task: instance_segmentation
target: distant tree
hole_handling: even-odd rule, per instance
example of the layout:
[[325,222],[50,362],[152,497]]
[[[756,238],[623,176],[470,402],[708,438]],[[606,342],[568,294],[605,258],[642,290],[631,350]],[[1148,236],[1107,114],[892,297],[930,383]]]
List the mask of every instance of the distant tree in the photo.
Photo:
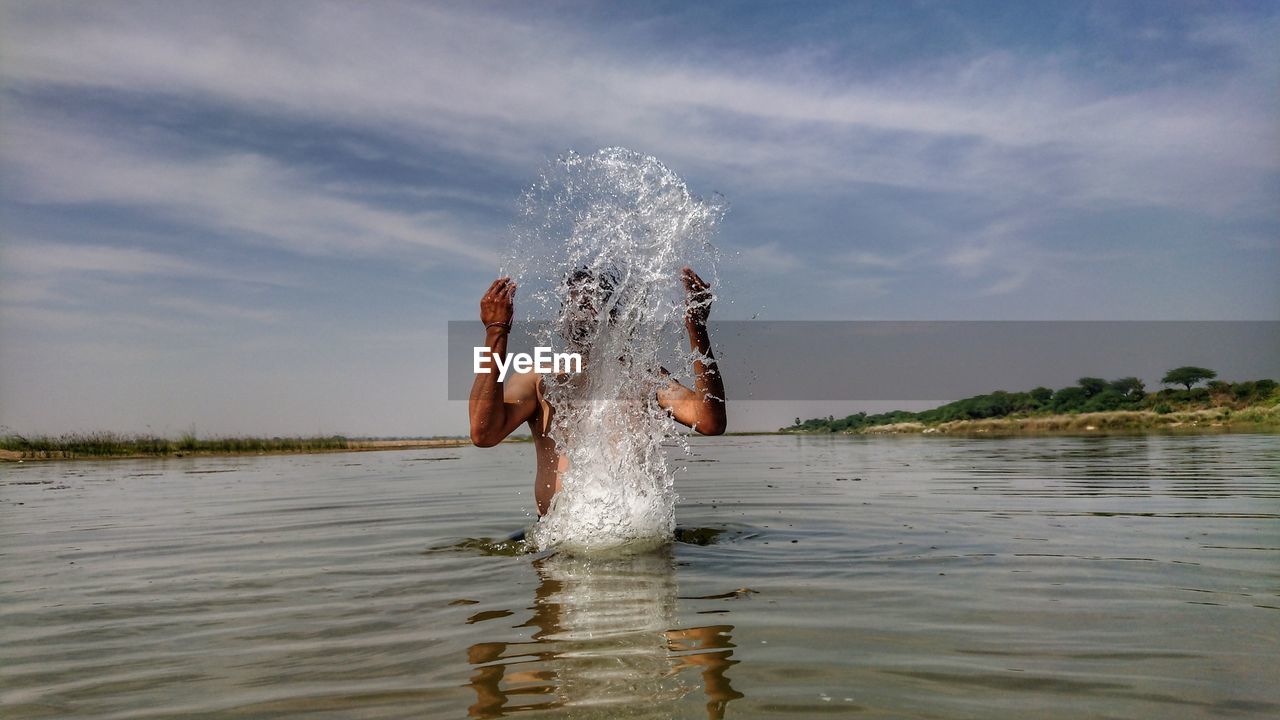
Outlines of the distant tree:
[[1145,385],[1139,378],[1130,376],[1115,380],[1110,383],[1110,388],[1116,391],[1127,400],[1141,400],[1145,395]]
[[1161,381],[1164,384],[1173,384],[1184,385],[1189,392],[1194,385],[1200,382],[1217,378],[1217,373],[1210,369],[1193,366],[1184,366],[1168,371]]
[[1074,386],[1061,389],[1054,394],[1051,403],[1052,410],[1056,412],[1068,412],[1079,411],[1083,408],[1089,397],[1084,389],[1078,386]]
[[1108,387],[1107,389],[1089,398],[1084,408],[1085,411],[1096,412],[1113,411],[1119,409],[1127,403],[1126,399],[1121,393],[1116,390]]
[[1091,377],[1082,377],[1076,382],[1085,392],[1090,397],[1098,394],[1105,390],[1110,385],[1107,381],[1101,378]]
[[1244,399],[1252,395],[1256,392],[1256,383],[1251,381],[1233,384],[1230,389],[1237,399]]
[[1047,405],[1053,396],[1053,391],[1046,387],[1041,386],[1033,389],[1028,393],[1036,405],[1041,406]]
[[1255,390],[1260,396],[1265,397],[1270,395],[1274,391],[1277,386],[1276,381],[1269,379],[1264,379],[1254,382]]

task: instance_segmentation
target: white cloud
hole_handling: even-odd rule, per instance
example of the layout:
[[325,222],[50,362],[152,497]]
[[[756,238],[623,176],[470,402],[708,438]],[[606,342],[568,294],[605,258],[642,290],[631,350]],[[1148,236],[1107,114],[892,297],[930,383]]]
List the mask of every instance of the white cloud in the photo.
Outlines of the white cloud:
[[1036,230],[1036,213],[1024,211],[987,223],[977,231],[961,238],[940,257],[939,262],[942,267],[955,272],[960,278],[986,283],[974,290],[977,295],[1004,295],[1019,289],[1033,276],[1035,268],[1041,264],[1039,252],[1031,241]]
[[[765,192],[803,188],[834,195],[866,183],[961,195],[1005,218],[966,236],[939,240],[942,264],[971,278],[994,277],[983,292],[1006,293],[1022,288],[1042,256],[1030,234],[1010,235],[1001,223],[1033,227],[1044,207],[1159,206],[1221,214],[1273,202],[1266,179],[1279,168],[1274,99],[1256,96],[1259,79],[1275,74],[1258,29],[1226,21],[1206,26],[1203,36],[1237,49],[1246,65],[1236,80],[1213,87],[1180,85],[1122,92],[1104,92],[1053,55],[1031,60],[988,48],[952,65],[901,75],[891,70],[882,81],[850,83],[806,59],[726,58],[730,62],[694,67],[673,59],[629,57],[564,24],[518,21],[471,7],[308,5],[236,6],[232,12],[164,3],[152,5],[20,6],[12,14],[2,70],[13,87],[70,86],[159,94],[301,121],[345,124],[456,152],[518,175],[529,175],[547,153],[574,144],[630,144],[662,156],[673,165]],[[491,263],[491,244],[443,213],[383,209],[376,190],[307,174],[254,152],[190,157],[106,138],[73,124],[11,112],[5,158],[18,172],[17,186],[42,201],[113,203],[141,207],[169,217],[307,254],[400,255],[415,247],[452,262]],[[750,266],[795,269],[801,261],[774,243],[743,249],[743,260]],[[856,251],[846,259],[855,266],[895,272],[917,258]],[[364,146],[356,154],[375,158],[384,151]]]
[[174,318],[152,312],[108,310],[86,305],[70,307],[48,307],[33,305],[0,305],[0,320],[7,329],[21,329],[46,333],[50,331],[66,333],[66,345],[81,348],[81,334],[94,334],[110,336],[122,347],[136,343],[138,337],[163,338],[168,340],[190,334],[192,329],[189,324]]
[[769,242],[757,246],[744,248],[739,253],[738,257],[741,267],[751,271],[765,274],[792,271],[802,267],[803,263],[796,255],[784,249],[776,242]]
[[856,267],[877,268],[888,270],[896,270],[901,269],[916,261],[923,255],[923,251],[917,250],[893,255],[867,251],[855,250],[843,254],[838,259]]
[[[214,14],[165,3],[140,14],[138,6],[76,6],[74,14],[28,6],[14,14],[4,71],[18,86],[49,83],[197,97],[246,110],[373,127],[448,147],[528,172],[547,150],[572,144],[625,142],[690,167],[749,171],[750,182],[771,185],[868,182],[989,195],[1060,195],[1063,202],[1108,202],[1192,206],[1219,213],[1260,199],[1259,177],[1277,167],[1273,101],[1257,98],[1256,79],[1212,87],[1170,87],[1109,94],[1071,76],[1053,56],[1036,62],[995,51],[978,52],[968,61],[904,79],[890,72],[883,82],[851,84],[817,66],[734,57],[714,66],[691,67],[674,60],[628,57],[560,24],[519,22],[466,6],[439,7],[281,4]],[[1261,30],[1224,23],[1215,37],[1251,49]],[[962,143],[960,152],[939,152],[939,141]]]
[[113,140],[71,122],[60,122],[13,112],[2,145],[16,196],[33,203],[91,203],[134,207],[210,230],[263,241],[298,253],[320,255],[377,254],[409,248],[438,252],[435,258],[491,264],[493,253],[452,227],[450,218],[436,211],[396,212],[324,192],[321,182],[271,159],[250,152],[185,158],[157,148]]
[[[0,297],[12,302],[20,294],[28,296],[48,296],[50,287],[80,281],[85,274],[119,278],[125,282],[137,276],[146,276],[209,280],[233,284],[293,288],[302,284],[301,280],[287,272],[260,268],[199,262],[168,252],[161,252],[140,247],[99,244],[88,242],[76,243],[42,240],[19,236],[6,238],[5,244],[0,247],[0,269],[5,275],[5,283],[0,289]],[[20,288],[22,293],[15,293],[15,288]]]
[[146,275],[150,274],[187,276],[207,274],[206,268],[172,255],[136,248],[19,241],[5,246],[2,256],[8,271],[25,275],[76,272],[98,272],[133,275]]
[[825,286],[842,293],[848,293],[864,296],[880,296],[888,293],[888,279],[884,277],[861,276],[837,274],[824,276],[823,282]]
[[174,311],[180,314],[218,320],[245,320],[256,323],[271,324],[282,322],[286,317],[284,313],[265,308],[187,297],[162,297],[149,299],[151,306]]
[[[176,316],[258,323],[277,323],[285,317],[281,312],[236,302],[160,295],[145,281],[156,278],[274,286],[289,286],[292,281],[276,273],[244,268],[235,269],[195,262],[167,253],[138,248],[19,240],[0,248],[4,280],[0,285],[0,314],[8,326],[43,330],[81,331],[94,329],[121,328],[181,335],[189,334],[193,327]],[[129,309],[113,307],[117,302]]]

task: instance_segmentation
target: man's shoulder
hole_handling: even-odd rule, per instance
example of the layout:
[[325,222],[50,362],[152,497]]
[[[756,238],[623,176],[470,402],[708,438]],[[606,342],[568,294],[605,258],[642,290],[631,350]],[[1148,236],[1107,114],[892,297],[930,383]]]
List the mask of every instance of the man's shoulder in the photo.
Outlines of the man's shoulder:
[[537,373],[532,371],[520,372],[512,371],[511,375],[505,382],[508,391],[513,391],[522,396],[526,394],[532,396],[540,393],[540,380],[541,376]]

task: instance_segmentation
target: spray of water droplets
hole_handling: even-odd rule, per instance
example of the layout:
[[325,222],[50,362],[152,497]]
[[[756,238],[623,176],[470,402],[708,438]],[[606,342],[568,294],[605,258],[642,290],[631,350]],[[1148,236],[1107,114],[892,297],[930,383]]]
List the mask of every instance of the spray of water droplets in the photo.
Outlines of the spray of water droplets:
[[537,549],[553,547],[579,552],[642,548],[669,541],[674,527],[675,493],[663,446],[678,437],[675,423],[657,402],[658,390],[668,382],[659,371],[664,365],[690,385],[688,340],[681,335],[686,299],[679,271],[689,265],[715,287],[717,253],[710,240],[727,207],[720,196],[704,199],[691,193],[682,179],[656,159],[622,148],[608,148],[589,155],[570,153],[554,161],[523,195],[511,253],[503,270],[521,286],[517,312],[534,328],[536,344],[583,355],[582,374],[542,376],[543,391],[554,412],[549,434],[568,463],[550,510],[527,534]]

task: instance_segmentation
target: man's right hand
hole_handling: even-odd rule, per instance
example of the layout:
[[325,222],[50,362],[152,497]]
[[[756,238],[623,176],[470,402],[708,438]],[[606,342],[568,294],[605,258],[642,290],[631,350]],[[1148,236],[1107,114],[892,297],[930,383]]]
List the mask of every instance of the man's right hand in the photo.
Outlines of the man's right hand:
[[[470,436],[474,445],[481,447],[490,447],[502,441],[521,425],[537,415],[540,407],[537,397],[537,375],[530,373],[521,374],[505,383],[499,382],[497,372],[476,372],[469,400]],[[510,277],[501,277],[492,284],[481,300],[481,319],[487,326],[485,341],[494,356],[505,356],[508,340],[508,330],[514,314],[514,295],[517,287]]]
[[481,300],[480,309],[481,320],[487,326],[496,323],[503,323],[510,326],[514,315],[514,296],[517,286],[510,276],[496,279]]

